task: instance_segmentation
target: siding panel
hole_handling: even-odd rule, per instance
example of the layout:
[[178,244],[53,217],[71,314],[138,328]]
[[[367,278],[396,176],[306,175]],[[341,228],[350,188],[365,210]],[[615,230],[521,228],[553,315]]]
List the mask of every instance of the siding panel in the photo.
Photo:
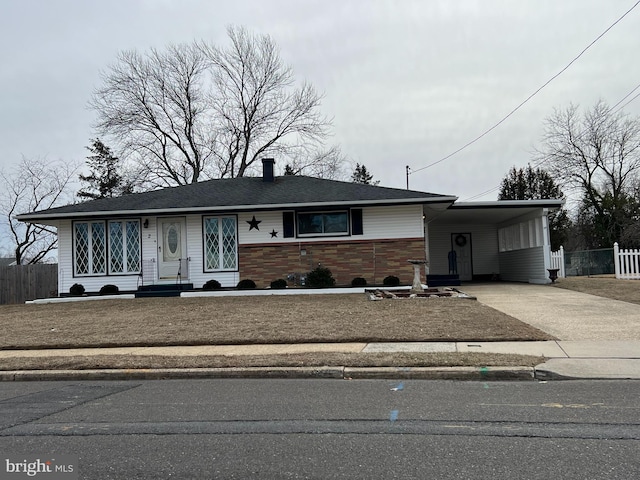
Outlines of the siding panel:
[[547,274],[544,263],[544,247],[535,247],[533,248],[523,249],[499,253],[500,263],[500,270],[501,278],[506,281],[528,282],[535,283],[548,283]]

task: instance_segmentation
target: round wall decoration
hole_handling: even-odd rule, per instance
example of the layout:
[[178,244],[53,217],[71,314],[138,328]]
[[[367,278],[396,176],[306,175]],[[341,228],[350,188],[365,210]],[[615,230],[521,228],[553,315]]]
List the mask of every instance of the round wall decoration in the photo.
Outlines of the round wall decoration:
[[467,237],[461,234],[458,234],[455,238],[455,243],[457,246],[462,247],[466,246],[467,242]]

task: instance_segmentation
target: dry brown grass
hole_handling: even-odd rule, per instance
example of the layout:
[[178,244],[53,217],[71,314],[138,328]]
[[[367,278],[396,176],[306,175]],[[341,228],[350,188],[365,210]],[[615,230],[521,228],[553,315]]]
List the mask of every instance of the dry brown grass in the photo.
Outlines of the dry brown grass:
[[314,295],[251,297],[157,298],[127,300],[102,300],[56,304],[0,306],[0,321],[3,331],[0,341],[0,348],[35,348],[168,345],[283,343],[399,341],[476,341],[549,340],[553,337],[527,324],[472,300],[455,298],[441,298],[371,301],[363,295]]
[[623,301],[640,304],[640,280],[621,280],[611,276],[596,276],[592,277],[584,276],[578,277],[570,277],[558,279],[555,284],[556,287]]
[[495,366],[534,366],[543,362],[544,358],[535,356],[474,353],[317,353],[310,354],[219,356],[181,357],[159,356],[102,355],[94,356],[58,356],[42,358],[20,357],[3,359],[0,370],[54,370],[69,369],[74,370],[97,369],[144,369],[167,368],[212,368],[235,367],[294,367],[337,366],[363,367],[380,366],[400,367]]

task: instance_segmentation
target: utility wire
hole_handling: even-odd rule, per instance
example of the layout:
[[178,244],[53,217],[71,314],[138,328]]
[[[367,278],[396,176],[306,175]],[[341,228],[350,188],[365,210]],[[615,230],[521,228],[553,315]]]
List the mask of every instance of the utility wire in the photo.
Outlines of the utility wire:
[[[640,97],[640,93],[637,94],[628,101],[621,106],[619,105],[623,102],[637,90],[640,88],[640,82],[628,93],[614,105],[607,110],[606,114],[615,114],[623,110],[625,107],[636,99]],[[464,201],[469,201],[481,197],[485,195],[493,192],[499,190],[501,185],[497,186],[486,191],[465,199]],[[531,167],[535,169],[544,163],[545,163],[546,159],[542,158]],[[576,140],[582,139],[582,137],[588,132],[585,130],[583,130],[576,136]],[[615,108],[619,106],[619,108]]]
[[494,125],[484,132],[458,149],[446,156],[424,167],[410,171],[408,174],[413,174],[431,167],[445,161],[478,141],[503,123],[543,89],[565,71],[574,63],[590,48],[616,25],[627,15],[640,4],[640,0],[638,0],[635,4],[620,17],[588,45],[562,69],[548,80],[541,86]]

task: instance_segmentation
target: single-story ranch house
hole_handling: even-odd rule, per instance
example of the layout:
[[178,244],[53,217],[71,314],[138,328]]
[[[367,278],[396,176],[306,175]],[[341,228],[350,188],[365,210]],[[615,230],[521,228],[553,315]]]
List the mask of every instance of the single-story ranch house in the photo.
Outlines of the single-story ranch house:
[[430,282],[437,282],[440,276],[452,275],[462,281],[497,278],[508,281],[546,283],[550,264],[550,246],[547,213],[562,206],[562,200],[508,201],[461,203],[453,196],[299,176],[274,176],[274,160],[264,159],[263,176],[210,180],[184,186],[91,201],[19,215],[18,220],[56,227],[58,233],[59,291],[66,294],[74,283],[81,283],[88,292],[96,292],[107,283],[117,285],[121,291],[134,291],[141,285],[187,282],[198,288],[213,278],[226,287],[233,287],[242,279],[252,279],[260,287],[267,287],[273,280],[284,278],[292,284],[318,265],[331,269],[337,285],[349,285],[354,277],[364,277],[369,285],[380,284],[386,276],[395,275],[405,284],[412,284],[413,270],[408,259],[425,260]]

